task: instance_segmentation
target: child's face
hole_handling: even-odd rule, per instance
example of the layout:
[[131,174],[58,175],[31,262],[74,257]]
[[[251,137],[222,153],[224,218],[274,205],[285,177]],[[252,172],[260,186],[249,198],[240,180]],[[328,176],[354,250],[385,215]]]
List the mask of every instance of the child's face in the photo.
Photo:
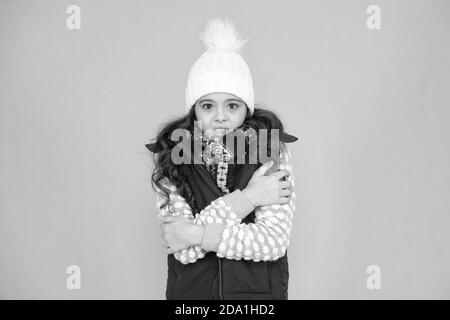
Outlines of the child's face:
[[234,95],[226,93],[211,93],[198,100],[195,106],[195,112],[197,120],[202,122],[202,130],[208,137],[217,136],[221,136],[243,124],[247,113],[247,108],[244,102]]

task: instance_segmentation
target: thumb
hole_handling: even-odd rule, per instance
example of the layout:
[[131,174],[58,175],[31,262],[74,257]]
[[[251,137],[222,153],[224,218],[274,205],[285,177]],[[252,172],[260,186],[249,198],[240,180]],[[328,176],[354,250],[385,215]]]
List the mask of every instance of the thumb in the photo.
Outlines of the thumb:
[[257,176],[261,176],[265,175],[266,172],[271,168],[273,164],[273,160],[272,160],[265,163],[259,168],[258,169],[255,173]]

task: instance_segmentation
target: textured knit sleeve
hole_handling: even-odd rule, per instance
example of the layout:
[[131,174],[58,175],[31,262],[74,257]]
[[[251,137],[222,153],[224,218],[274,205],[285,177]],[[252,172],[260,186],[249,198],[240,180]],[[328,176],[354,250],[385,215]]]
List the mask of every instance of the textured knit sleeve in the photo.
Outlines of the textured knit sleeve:
[[[218,256],[236,260],[244,259],[246,260],[261,261],[276,260],[284,255],[290,243],[290,238],[292,226],[293,213],[295,209],[295,193],[291,192],[290,199],[287,204],[276,204],[258,207],[255,210],[255,222],[247,224],[241,223],[222,225],[222,229],[215,223],[211,223],[206,226],[204,244],[201,246],[209,251],[216,251]],[[280,169],[284,169],[288,170],[290,174],[288,179],[294,187],[294,178],[290,152],[286,147],[280,156]],[[220,243],[210,241],[205,237],[209,233],[209,238],[215,238],[218,234],[222,236]],[[238,216],[238,220],[244,217]]]
[[[185,218],[192,219],[193,223],[200,225],[211,223],[211,227],[209,228],[207,237],[208,241],[214,245],[218,245],[221,239],[221,229],[225,225],[234,225],[238,216],[246,215],[254,209],[252,203],[238,190],[218,198],[212,202],[200,212],[197,218],[194,218],[191,208],[185,199],[178,192],[176,186],[172,184],[166,178],[162,183],[169,191],[169,200],[167,204],[161,208],[161,205],[167,201],[162,191],[157,192],[156,206],[159,211],[158,218],[169,216],[181,216]],[[175,252],[174,255],[176,259],[185,264],[194,262],[198,259],[203,258],[208,251],[199,246],[191,246],[191,247]]]

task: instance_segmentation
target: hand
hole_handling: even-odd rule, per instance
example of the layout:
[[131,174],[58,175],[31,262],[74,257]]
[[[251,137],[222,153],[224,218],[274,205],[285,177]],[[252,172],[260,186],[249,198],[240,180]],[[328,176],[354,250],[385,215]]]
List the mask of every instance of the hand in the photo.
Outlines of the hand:
[[202,244],[204,233],[204,226],[194,224],[191,219],[186,218],[178,216],[168,216],[166,217],[161,217],[161,233],[164,243],[164,245],[167,249],[168,253],[173,253],[182,250],[191,246],[200,245]]
[[273,161],[269,161],[255,171],[246,188],[242,191],[247,198],[252,202],[255,207],[260,206],[276,204],[284,204],[289,202],[292,191],[292,186],[290,181],[280,181],[281,178],[289,176],[289,171],[285,170],[279,170],[268,176],[264,176],[273,164]]

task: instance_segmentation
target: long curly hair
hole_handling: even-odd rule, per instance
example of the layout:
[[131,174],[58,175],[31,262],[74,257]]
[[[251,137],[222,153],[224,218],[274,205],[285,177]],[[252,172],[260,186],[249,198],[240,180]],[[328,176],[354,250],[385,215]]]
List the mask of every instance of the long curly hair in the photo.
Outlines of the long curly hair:
[[[153,191],[162,192],[166,200],[159,208],[163,208],[169,201],[169,197],[170,191],[164,185],[163,180],[167,179],[176,186],[178,192],[188,203],[192,208],[195,202],[191,188],[183,173],[181,165],[174,164],[171,159],[171,153],[174,146],[180,142],[171,140],[171,134],[176,129],[186,129],[192,133],[194,129],[194,123],[197,119],[195,113],[195,109],[192,105],[188,114],[164,124],[158,132],[154,142],[151,142],[145,145],[151,151],[155,166],[153,170],[151,178]],[[281,144],[293,142],[299,139],[285,132],[282,122],[276,114],[272,111],[255,106],[254,113],[251,115],[248,108],[246,117],[244,123],[258,132],[259,129],[267,129],[270,137],[270,129],[279,129],[279,139]]]

